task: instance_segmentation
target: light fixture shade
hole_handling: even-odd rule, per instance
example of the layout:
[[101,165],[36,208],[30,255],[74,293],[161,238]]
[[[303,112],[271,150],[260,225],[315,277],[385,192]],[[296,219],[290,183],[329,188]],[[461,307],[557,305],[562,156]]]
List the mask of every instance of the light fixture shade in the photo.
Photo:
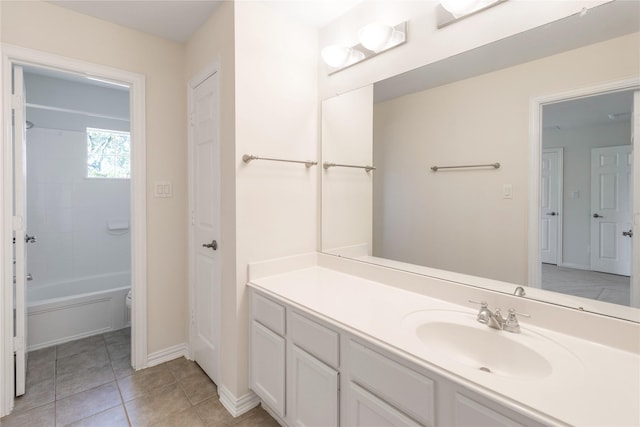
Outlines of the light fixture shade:
[[335,68],[339,68],[345,65],[349,60],[351,56],[352,48],[344,46],[338,45],[331,45],[322,49],[321,56],[324,62],[331,67]]
[[455,17],[458,18],[472,12],[480,7],[482,2],[481,0],[440,0],[441,5]]
[[383,49],[389,42],[392,36],[394,30],[392,26],[379,23],[373,23],[367,25],[359,30],[358,37],[360,42],[366,49],[377,52]]

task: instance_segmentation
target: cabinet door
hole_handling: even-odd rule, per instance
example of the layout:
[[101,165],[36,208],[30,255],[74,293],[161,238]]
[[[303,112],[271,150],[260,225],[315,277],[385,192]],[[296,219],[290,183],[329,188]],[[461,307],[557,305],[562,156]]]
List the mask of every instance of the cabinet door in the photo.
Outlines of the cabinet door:
[[339,373],[296,346],[292,344],[290,362],[290,387],[288,391],[289,401],[289,415],[293,425],[303,427],[329,427],[338,425],[338,401]]
[[281,417],[285,417],[285,339],[271,331],[255,321],[252,321],[251,344],[251,387],[256,394],[261,397],[264,402]]
[[460,394],[456,393],[454,403],[454,425],[457,427],[523,427],[523,425],[496,411],[500,408],[497,404],[494,408],[490,408],[466,397]]
[[350,382],[346,402],[346,406],[344,414],[344,424],[351,427],[380,427],[384,426],[407,427],[418,427],[420,425],[399,411],[373,395],[354,383]]

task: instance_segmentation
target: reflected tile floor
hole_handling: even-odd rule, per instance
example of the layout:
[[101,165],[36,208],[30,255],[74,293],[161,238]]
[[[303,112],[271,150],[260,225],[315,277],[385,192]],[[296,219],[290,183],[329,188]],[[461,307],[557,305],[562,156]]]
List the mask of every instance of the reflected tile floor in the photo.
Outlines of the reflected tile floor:
[[130,328],[120,330],[90,337],[29,353],[28,361],[26,394],[16,399],[13,413],[0,419],[0,427],[79,426],[111,427],[126,426],[153,426],[183,427],[199,426],[276,427],[280,425],[262,409],[258,407],[234,419],[220,403],[216,385],[211,381],[196,363],[182,358],[136,372],[130,367]]
[[630,304],[630,278],[627,276],[623,276],[592,271],[567,268],[549,264],[542,264],[542,288],[548,290],[554,291],[576,296],[629,306]]

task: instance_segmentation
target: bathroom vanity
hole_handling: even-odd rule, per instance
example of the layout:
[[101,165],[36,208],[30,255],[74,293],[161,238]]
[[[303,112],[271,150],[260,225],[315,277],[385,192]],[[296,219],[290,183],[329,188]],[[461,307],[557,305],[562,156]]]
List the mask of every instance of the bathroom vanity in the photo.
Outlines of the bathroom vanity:
[[[354,426],[393,425],[397,426],[640,425],[640,357],[638,353],[639,324],[614,320],[563,309],[437,279],[413,275],[320,254],[250,266],[250,386],[267,408],[286,426]],[[491,328],[476,321],[479,306],[467,300],[487,300],[490,308],[529,310],[530,318],[520,316],[520,334]],[[616,334],[626,334],[621,341],[602,341],[610,322],[616,323]],[[583,325],[582,332],[569,334],[578,322]],[[600,324],[600,330],[590,335],[594,324]],[[557,322],[558,328],[547,328],[549,322]]]

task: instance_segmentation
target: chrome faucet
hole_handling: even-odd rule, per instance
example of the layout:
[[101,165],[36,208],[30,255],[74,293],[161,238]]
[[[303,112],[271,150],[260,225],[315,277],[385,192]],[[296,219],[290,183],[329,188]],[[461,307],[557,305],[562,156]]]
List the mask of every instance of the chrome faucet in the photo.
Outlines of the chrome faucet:
[[[495,329],[502,330],[513,333],[520,333],[520,326],[516,314],[520,314],[526,317],[530,317],[528,315],[516,312],[514,309],[509,309],[507,317],[503,317],[499,308],[497,308],[493,313],[488,307],[487,302],[483,301],[479,303],[481,306],[477,316],[477,321],[490,327]],[[469,302],[478,303],[475,301],[471,301]]]
[[481,307],[477,315],[477,321],[495,329],[503,329],[503,326],[506,320],[501,314],[501,312],[499,308],[492,312],[488,307],[487,302],[481,302]]

